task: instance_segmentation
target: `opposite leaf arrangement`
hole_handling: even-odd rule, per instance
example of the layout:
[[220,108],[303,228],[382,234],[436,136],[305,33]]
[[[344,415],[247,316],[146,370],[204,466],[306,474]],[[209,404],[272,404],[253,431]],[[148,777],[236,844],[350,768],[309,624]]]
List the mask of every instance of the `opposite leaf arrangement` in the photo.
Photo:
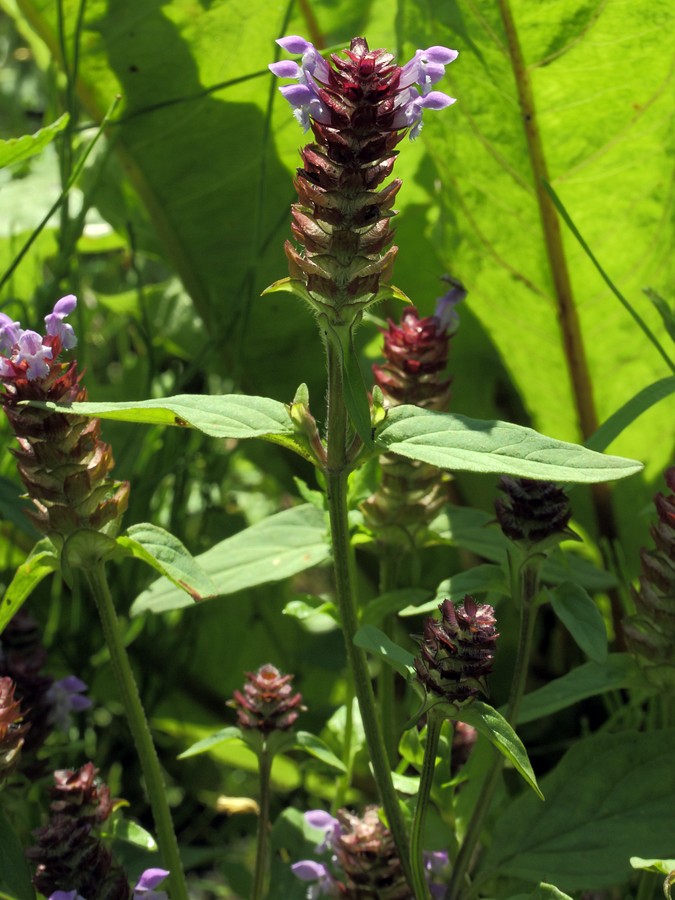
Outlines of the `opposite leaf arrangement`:
[[[163,879],[172,900],[188,900],[188,891],[162,773],[127,652],[105,566],[132,556],[153,566],[172,586],[198,601],[226,593],[172,535],[151,524],[120,530],[131,485],[111,479],[112,449],[100,439],[101,419],[172,425],[224,439],[259,438],[286,447],[314,465],[322,496],[306,489],[311,502],[327,513],[334,585],[320,608],[342,629],[349,688],[340,758],[317,736],[294,728],[306,708],[289,675],[262,663],[230,701],[238,723],[199,741],[182,758],[213,751],[230,741],[244,742],[256,758],[260,787],[256,852],[250,897],[279,896],[270,877],[272,769],[275,759],[294,751],[308,754],[339,775],[331,810],[306,810],[299,826],[315,857],[283,863],[311,897],[384,898],[389,900],[509,896],[513,877],[513,897],[566,897],[548,882],[548,869],[519,868],[518,855],[497,865],[498,847],[485,856],[487,824],[509,766],[532,788],[532,803],[546,805],[517,727],[533,700],[527,691],[537,617],[544,607],[566,609],[574,595],[571,635],[581,645],[600,615],[558,545],[571,537],[569,499],[561,484],[594,483],[623,478],[641,470],[640,463],[548,438],[524,427],[449,414],[450,382],[445,373],[451,339],[459,327],[456,306],[467,294],[454,278],[432,317],[423,317],[410,305],[383,330],[385,362],[374,367],[375,388],[367,390],[354,346],[354,333],[367,311],[382,300],[408,300],[392,283],[394,200],[402,185],[392,174],[401,141],[419,135],[424,112],[441,111],[456,101],[435,88],[458,53],[441,45],[419,50],[405,66],[358,36],[344,52],[325,59],[309,40],[293,35],[277,43],[301,59],[270,64],[273,75],[296,82],[279,88],[302,128],[314,137],[301,151],[291,225],[293,240],[285,243],[290,275],[267,289],[293,293],[311,307],[326,352],[328,414],[322,431],[312,414],[306,387],[287,405],[269,398],[185,395],[135,403],[89,404],[77,363],[59,360],[78,343],[67,319],[77,308],[72,294],[57,301],[40,335],[0,312],[2,404],[19,446],[12,452],[32,506],[31,518],[43,537],[19,570],[0,608],[0,778],[19,780],[36,761],[30,745],[52,710],[26,640],[17,664],[16,635],[27,625],[20,607],[43,577],[57,571],[73,591],[84,581],[94,601],[150,799],[162,868],[149,868],[134,885],[108,846],[105,822],[118,808],[91,761],[76,771],[56,771],[47,823],[34,832],[34,844],[27,852],[34,888],[51,900],[161,900]],[[410,596],[419,552],[443,541],[439,521],[453,496],[452,471],[501,474],[495,565],[468,567],[464,582],[432,601],[441,613],[423,620],[416,657],[406,649],[401,617],[429,609],[429,598]],[[672,682],[675,563],[675,498],[658,495],[654,551],[643,553],[643,574],[623,629],[628,647],[642,662],[645,680],[628,654],[614,654],[619,687],[637,687],[645,704]],[[488,677],[507,631],[516,651],[507,702],[500,711],[487,704]],[[379,570],[380,598],[370,606],[362,601],[354,548],[366,538]],[[355,722],[362,723],[373,782],[357,791],[353,783]],[[59,701],[67,714],[86,709],[85,684],[72,676]],[[490,592],[510,596],[514,606],[498,629],[494,607],[479,596]],[[659,695],[660,727],[673,724],[672,700]],[[562,881],[562,889],[606,887],[593,875],[585,885]],[[355,809],[364,790],[374,801]]]

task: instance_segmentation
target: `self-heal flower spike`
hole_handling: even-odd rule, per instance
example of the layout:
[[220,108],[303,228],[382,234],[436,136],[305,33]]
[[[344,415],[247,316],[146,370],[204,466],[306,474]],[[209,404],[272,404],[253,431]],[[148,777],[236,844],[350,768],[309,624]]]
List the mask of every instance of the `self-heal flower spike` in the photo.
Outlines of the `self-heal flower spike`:
[[4,314],[0,314],[0,346],[9,356],[0,359],[0,380],[6,389],[0,400],[20,444],[15,452],[18,471],[35,508],[29,515],[38,529],[45,533],[65,536],[79,529],[115,531],[128,502],[129,484],[112,481],[108,476],[113,466],[112,449],[100,439],[100,421],[21,405],[22,401],[48,401],[67,404],[88,399],[86,391],[81,385],[76,362],[67,363],[58,361],[61,351],[75,346],[76,340],[72,327],[63,320],[76,309],[76,297],[69,295],[56,302],[52,313],[45,317],[46,333],[43,337],[32,331],[26,331]]
[[428,693],[438,696],[447,702],[463,701],[476,696],[479,692],[487,693],[486,678],[492,668],[497,636],[493,607],[487,604],[479,604],[468,594],[462,604],[455,607],[450,600],[446,600],[439,606],[441,621],[430,617],[425,619],[422,638],[418,639],[420,646],[420,654],[415,660],[415,666],[419,680]]
[[344,57],[333,53],[328,63],[311,43],[298,35],[278,41],[285,50],[303,55],[299,63],[284,61],[271,64],[273,74],[298,82],[279,88],[304,130],[312,130],[315,141],[301,149],[302,165],[295,180],[299,200],[292,208],[292,231],[300,250],[288,241],[286,247],[292,289],[310,303],[314,311],[327,314],[330,325],[351,325],[365,308],[377,300],[381,284],[388,283],[397,249],[391,245],[393,206],[401,181],[395,180],[380,188],[393,171],[397,145],[408,132],[412,138],[420,131],[423,109],[440,109],[455,102],[443,92],[428,90],[442,75],[443,68],[457,53],[441,47],[428,48],[403,68],[395,64],[391,53],[381,49],[370,50],[364,38],[354,38]]
[[650,530],[655,545],[653,549],[641,551],[641,572],[637,589],[631,589],[637,613],[623,621],[623,630],[629,650],[637,656],[649,680],[670,691],[675,681],[675,465],[666,471],[665,478],[670,493],[666,495],[659,492],[654,499],[658,519]]
[[529,545],[536,544],[549,538],[559,539],[575,536],[567,527],[571,516],[571,510],[568,497],[562,489],[550,482],[531,479],[502,476],[500,480],[500,489],[505,495],[505,499],[496,499],[495,504],[497,519],[504,534],[513,541],[522,542]]
[[246,673],[247,683],[243,686],[243,691],[235,690],[229,705],[236,709],[240,728],[257,730],[267,735],[275,731],[284,731],[290,729],[297,719],[299,712],[305,709],[302,705],[302,695],[298,692],[294,693],[290,683],[293,679],[293,675],[283,675],[272,664],[265,664],[255,673]]

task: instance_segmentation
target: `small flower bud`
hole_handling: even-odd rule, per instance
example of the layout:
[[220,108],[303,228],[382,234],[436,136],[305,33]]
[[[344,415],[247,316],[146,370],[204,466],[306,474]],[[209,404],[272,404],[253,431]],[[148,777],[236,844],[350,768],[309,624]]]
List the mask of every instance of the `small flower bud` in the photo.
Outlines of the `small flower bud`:
[[304,710],[301,693],[293,693],[290,683],[293,679],[294,675],[282,675],[272,664],[265,664],[255,673],[246,673],[247,682],[242,691],[234,690],[233,699],[227,703],[237,711],[238,723],[242,729],[256,729],[266,736],[272,732],[289,730],[297,719],[299,712]]
[[487,693],[486,678],[492,668],[497,636],[493,608],[487,604],[480,605],[468,594],[457,608],[449,599],[440,604],[441,621],[430,617],[425,619],[422,638],[418,638],[421,654],[414,660],[418,679],[427,692],[435,695],[450,703],[457,701],[461,702],[474,697],[480,692]]

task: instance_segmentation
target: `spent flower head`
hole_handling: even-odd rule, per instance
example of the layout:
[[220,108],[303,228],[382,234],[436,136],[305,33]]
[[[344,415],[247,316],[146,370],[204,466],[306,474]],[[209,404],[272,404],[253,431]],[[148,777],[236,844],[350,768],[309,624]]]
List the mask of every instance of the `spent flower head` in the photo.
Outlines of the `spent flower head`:
[[257,730],[266,736],[275,731],[285,731],[291,728],[297,719],[299,713],[305,709],[302,704],[302,695],[298,692],[294,692],[291,686],[294,675],[284,675],[272,664],[264,664],[256,673],[246,672],[247,681],[242,691],[234,690],[233,699],[227,703],[236,710],[239,726],[247,730]]

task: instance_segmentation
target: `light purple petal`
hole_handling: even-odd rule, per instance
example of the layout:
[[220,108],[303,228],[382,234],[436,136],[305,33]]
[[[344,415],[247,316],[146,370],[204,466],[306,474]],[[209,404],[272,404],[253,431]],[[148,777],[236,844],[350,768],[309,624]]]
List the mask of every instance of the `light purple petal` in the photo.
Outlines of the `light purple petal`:
[[339,827],[339,821],[326,811],[318,809],[307,811],[304,815],[305,820],[310,826],[319,830],[333,830],[337,824]]
[[77,299],[75,295],[67,295],[57,301],[53,309],[53,313],[62,317],[71,314],[75,309],[77,305]]
[[447,332],[451,334],[455,333],[459,325],[459,316],[455,307],[466,298],[468,292],[460,282],[446,275],[443,280],[446,280],[451,286],[447,293],[437,299],[434,315],[439,321],[441,325]]
[[85,900],[75,890],[71,891],[65,891],[59,890],[54,892],[49,896],[48,900]]
[[449,864],[449,854],[445,851],[426,851],[423,853],[424,863],[424,867],[427,872],[434,873],[441,873]]
[[294,35],[275,40],[276,43],[289,53],[303,54],[310,49],[315,49],[313,44],[300,36]]
[[426,109],[439,110],[455,103],[457,100],[442,92],[437,91],[433,91],[420,99],[420,106]]
[[458,51],[438,45],[435,45],[422,51],[423,55],[431,62],[447,65],[453,62],[458,56]]
[[169,871],[158,868],[150,868],[143,872],[135,886],[133,896],[135,900],[167,900],[167,895],[164,891],[156,892],[154,889],[169,875]]
[[69,693],[80,693],[86,691],[89,686],[75,675],[70,675],[55,682],[55,686],[56,686]]
[[269,65],[267,66],[273,74],[281,78],[299,78],[302,73],[302,69],[295,61],[287,60],[283,60]]
[[330,873],[325,865],[313,860],[302,860],[292,865],[291,870],[296,877],[303,881],[315,881],[324,878],[330,877]]
[[15,344],[19,341],[20,337],[23,332],[19,322],[12,319],[4,313],[0,313],[0,350],[4,350],[10,352]]
[[295,108],[299,107],[308,106],[310,102],[316,98],[315,92],[306,84],[297,84],[279,87],[279,90],[284,98]]
[[69,699],[70,709],[74,712],[81,712],[92,707],[92,701],[87,697],[77,694],[72,694]]
[[28,366],[26,373],[28,380],[34,380],[46,376],[49,371],[49,366],[46,361],[52,359],[52,352],[51,348],[43,346],[41,336],[33,331],[28,330],[23,332],[19,340],[15,356],[13,360],[16,363],[26,362]]

